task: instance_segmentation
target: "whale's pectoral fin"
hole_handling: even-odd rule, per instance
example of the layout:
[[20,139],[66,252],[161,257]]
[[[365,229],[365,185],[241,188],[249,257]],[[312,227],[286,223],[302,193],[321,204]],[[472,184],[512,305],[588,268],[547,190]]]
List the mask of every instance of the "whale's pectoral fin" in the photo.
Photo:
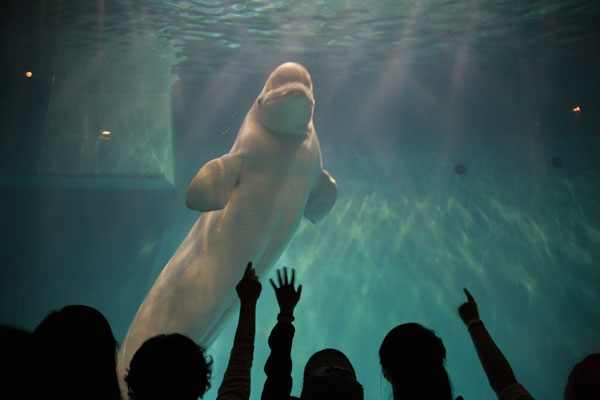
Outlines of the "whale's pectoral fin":
[[242,165],[242,156],[238,153],[229,153],[219,158],[212,160],[204,165],[198,172],[192,181],[188,189],[186,196],[186,204],[189,208],[205,212],[223,209],[227,203],[232,192],[238,182],[239,175]]
[[309,196],[304,212],[305,217],[315,223],[324,217],[331,209],[335,203],[337,196],[337,186],[336,182],[327,171],[322,170]]

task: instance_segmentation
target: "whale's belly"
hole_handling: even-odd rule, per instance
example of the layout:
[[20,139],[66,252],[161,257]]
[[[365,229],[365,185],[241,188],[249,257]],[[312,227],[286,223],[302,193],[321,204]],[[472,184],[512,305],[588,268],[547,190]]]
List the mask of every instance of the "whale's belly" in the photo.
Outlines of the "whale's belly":
[[265,274],[279,256],[300,222],[308,194],[307,182],[299,182],[293,178],[287,181],[281,179],[278,186],[271,181],[266,185],[262,174],[258,182],[249,175],[234,191],[225,209],[202,214],[186,238],[167,264],[142,305],[138,316],[143,325],[150,324],[157,333],[164,331],[185,333],[198,339],[211,327],[218,315],[231,304],[234,297],[234,289],[246,263],[252,260],[258,275]]

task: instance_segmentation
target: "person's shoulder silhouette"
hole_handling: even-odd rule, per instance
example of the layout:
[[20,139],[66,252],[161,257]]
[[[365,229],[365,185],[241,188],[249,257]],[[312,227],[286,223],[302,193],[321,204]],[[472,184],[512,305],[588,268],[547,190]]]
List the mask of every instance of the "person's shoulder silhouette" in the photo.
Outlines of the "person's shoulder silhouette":
[[0,324],[0,353],[4,368],[0,380],[0,384],[2,388],[0,397],[5,398],[11,397],[16,398],[28,399],[32,397],[30,392],[32,384],[30,372],[32,367],[32,359],[31,359],[33,339],[31,332],[11,326]]
[[577,400],[600,399],[600,353],[594,353],[586,357],[574,366],[568,378],[567,384],[565,388],[564,396],[565,400]]

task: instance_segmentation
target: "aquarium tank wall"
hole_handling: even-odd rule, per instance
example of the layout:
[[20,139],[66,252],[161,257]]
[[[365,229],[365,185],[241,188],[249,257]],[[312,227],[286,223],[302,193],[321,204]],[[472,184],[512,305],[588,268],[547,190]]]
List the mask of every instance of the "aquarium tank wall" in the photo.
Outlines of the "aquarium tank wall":
[[[269,280],[281,266],[293,267],[304,290],[294,315],[293,394],[300,396],[303,366],[311,354],[326,347],[338,348],[350,358],[368,399],[392,399],[391,387],[382,374],[377,351],[388,330],[401,323],[416,322],[434,330],[447,347],[446,367],[456,396],[472,399],[495,398],[457,309],[466,299],[462,288],[468,288],[477,301],[481,318],[512,366],[518,380],[537,399],[561,399],[571,366],[600,348],[600,100],[600,37],[595,27],[600,19],[600,3],[589,1],[456,1],[434,0],[406,1],[119,0],[11,1],[3,2],[0,67],[1,88],[0,207],[0,323],[31,330],[51,311],[73,303],[95,307],[106,316],[118,341],[122,342],[135,313],[162,270],[201,214],[186,207],[184,194],[201,166],[229,152],[242,122],[271,72],[284,61],[296,61],[310,71],[315,95],[314,126],[320,142],[324,168],[338,181],[338,198],[332,210],[316,225],[304,218],[274,267],[259,277],[264,286],[258,303],[251,398],[259,398],[265,380],[264,365],[270,351],[266,341],[280,311]],[[238,317],[228,318],[207,350],[214,360],[212,387],[203,398],[215,399],[228,360]]]

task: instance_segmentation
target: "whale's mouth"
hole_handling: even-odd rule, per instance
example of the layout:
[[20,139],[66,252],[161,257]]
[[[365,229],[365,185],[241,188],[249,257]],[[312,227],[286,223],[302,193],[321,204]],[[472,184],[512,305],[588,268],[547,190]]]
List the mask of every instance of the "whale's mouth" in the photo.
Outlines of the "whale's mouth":
[[312,117],[315,102],[311,92],[303,83],[294,82],[269,91],[265,93],[257,99],[256,110],[261,123],[270,131],[278,133],[286,133],[297,135],[305,135]]
[[310,106],[314,105],[314,99],[301,90],[292,90],[294,91],[283,92],[285,93],[275,94],[270,96],[266,96],[262,102],[266,104],[266,103],[273,102],[280,100],[287,97],[292,98],[297,98],[303,96],[307,101]]
[[308,89],[301,83],[295,82],[286,85],[277,89],[271,90],[259,98],[258,101],[259,105],[280,102],[286,100],[296,101],[302,99],[306,101],[308,106],[312,108],[314,105],[314,99]]

